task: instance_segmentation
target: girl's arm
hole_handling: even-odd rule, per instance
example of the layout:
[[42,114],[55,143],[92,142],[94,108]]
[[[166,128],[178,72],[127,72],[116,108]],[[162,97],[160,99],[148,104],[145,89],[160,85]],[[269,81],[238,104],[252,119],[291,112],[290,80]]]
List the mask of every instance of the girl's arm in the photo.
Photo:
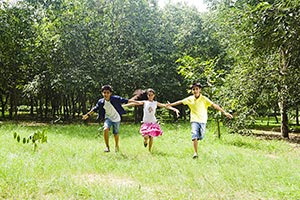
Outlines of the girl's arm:
[[171,106],[166,106],[168,105],[164,104],[157,102],[157,106],[169,109],[175,112],[177,117],[179,117],[179,112],[180,114],[179,110]]

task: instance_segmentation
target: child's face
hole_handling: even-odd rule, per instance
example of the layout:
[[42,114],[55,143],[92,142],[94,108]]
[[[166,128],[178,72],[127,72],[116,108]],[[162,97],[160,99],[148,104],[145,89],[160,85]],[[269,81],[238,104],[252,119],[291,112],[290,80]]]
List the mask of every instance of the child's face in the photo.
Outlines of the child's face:
[[197,87],[193,87],[192,90],[193,95],[197,98],[200,96],[201,88]]
[[108,90],[104,90],[103,89],[102,94],[105,100],[109,101],[112,94],[112,92]]
[[152,92],[148,92],[147,95],[149,101],[153,101],[153,100],[155,96],[156,95]]

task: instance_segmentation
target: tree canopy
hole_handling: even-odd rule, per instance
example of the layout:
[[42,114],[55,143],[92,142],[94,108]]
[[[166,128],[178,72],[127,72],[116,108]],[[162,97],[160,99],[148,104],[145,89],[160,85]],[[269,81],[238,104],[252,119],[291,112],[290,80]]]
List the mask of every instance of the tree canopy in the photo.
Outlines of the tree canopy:
[[0,7],[0,74],[1,116],[16,119],[22,110],[27,110],[34,118],[47,119],[61,116],[65,119],[73,119],[87,111],[101,95],[99,88],[105,84],[111,84],[118,95],[130,97],[136,89],[154,88],[157,92],[157,96],[161,102],[178,100],[186,96],[188,86],[191,82],[199,81],[206,86],[204,92],[215,101],[235,113],[236,130],[242,130],[244,126],[251,124],[251,117],[263,115],[281,113],[282,125],[282,135],[288,138],[288,116],[298,119],[300,78],[299,77],[299,58],[300,30],[299,26],[300,6],[299,2],[294,0],[260,1],[207,1],[209,11],[201,14],[196,8],[181,4],[168,4],[161,9],[156,0],[116,0],[112,1],[96,0],[59,0],[55,1],[35,0],[22,0],[15,3],[1,2]]

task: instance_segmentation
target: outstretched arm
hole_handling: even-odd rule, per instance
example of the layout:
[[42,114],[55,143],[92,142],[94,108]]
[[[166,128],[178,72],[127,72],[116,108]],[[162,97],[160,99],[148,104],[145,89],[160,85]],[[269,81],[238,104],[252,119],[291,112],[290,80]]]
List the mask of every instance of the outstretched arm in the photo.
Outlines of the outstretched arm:
[[223,113],[227,118],[232,119],[233,117],[231,114],[227,112],[223,109],[217,104],[213,103],[212,106],[213,108]]
[[127,104],[123,104],[123,107],[138,106],[142,105],[145,103],[142,101],[129,100]]
[[182,100],[178,100],[178,101],[171,103],[169,101],[166,105],[167,107],[172,106],[176,106],[184,103],[183,102]]
[[169,106],[166,104],[164,104],[157,102],[157,105],[160,107],[166,108],[171,110],[175,112],[177,117],[179,117],[179,112],[180,114],[179,110],[171,106]]
[[91,110],[82,116],[82,119],[85,120],[89,118],[94,112],[93,109]]

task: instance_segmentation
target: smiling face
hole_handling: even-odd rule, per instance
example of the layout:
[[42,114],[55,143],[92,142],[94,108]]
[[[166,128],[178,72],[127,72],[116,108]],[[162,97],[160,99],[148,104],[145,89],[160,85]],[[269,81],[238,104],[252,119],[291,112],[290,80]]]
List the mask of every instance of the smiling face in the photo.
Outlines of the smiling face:
[[151,91],[150,90],[147,94],[148,99],[149,101],[153,101],[155,96],[155,94]]
[[196,86],[192,88],[192,93],[196,99],[197,98],[199,97],[201,92],[201,88]]
[[112,94],[113,93],[109,90],[103,90],[102,93],[103,96],[106,101],[109,101]]

